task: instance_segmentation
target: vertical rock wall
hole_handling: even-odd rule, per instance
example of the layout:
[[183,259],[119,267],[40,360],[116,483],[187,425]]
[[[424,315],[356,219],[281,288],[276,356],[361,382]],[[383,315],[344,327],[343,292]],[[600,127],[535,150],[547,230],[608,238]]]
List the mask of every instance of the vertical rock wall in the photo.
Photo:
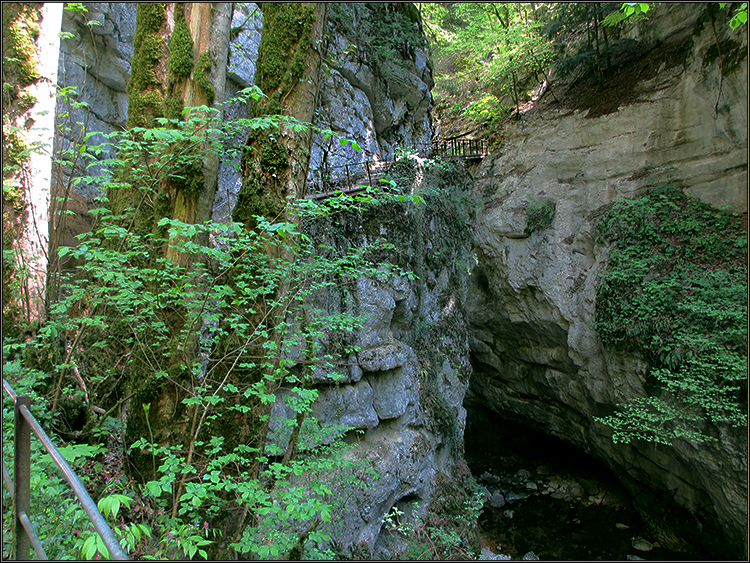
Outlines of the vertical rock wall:
[[[670,447],[642,443],[614,445],[607,428],[591,419],[609,414],[616,404],[645,394],[644,385],[648,364],[641,358],[605,348],[594,329],[597,277],[607,262],[608,248],[597,242],[596,222],[616,198],[634,198],[669,179],[697,198],[747,213],[747,86],[746,31],[731,32],[726,22],[715,22],[723,45],[735,45],[736,65],[721,76],[714,52],[717,40],[703,14],[704,4],[672,4],[656,7],[649,19],[630,33],[641,42],[639,55],[619,69],[626,95],[618,106],[615,91],[587,93],[580,88],[570,90],[559,106],[549,102],[506,131],[504,142],[477,170],[475,193],[485,203],[474,234],[479,264],[470,282],[469,319],[473,363],[476,369],[467,402],[486,406],[503,415],[564,439],[603,460],[618,473],[635,477],[628,485],[645,513],[658,507],[665,543],[693,542],[710,553],[733,557],[746,557],[747,511],[747,445],[745,433],[715,429],[716,442],[699,446],[681,441]],[[553,209],[553,220],[528,235],[529,207],[539,201]],[[664,509],[654,500],[675,493]]]
[[[308,183],[317,183],[325,173],[339,179],[347,177],[343,165],[392,158],[396,148],[420,147],[429,144],[432,132],[430,115],[432,78],[426,45],[418,40],[422,35],[418,13],[399,4],[391,5],[353,3],[333,5],[329,15],[328,37],[322,49],[326,56],[324,64],[325,79],[322,85],[315,122],[316,127],[332,130],[357,143],[363,150],[356,152],[350,144],[344,147],[335,139],[315,134]],[[133,49],[132,43],[135,26],[136,3],[86,3],[87,13],[64,12],[62,29],[73,36],[62,41],[59,68],[59,87],[76,87],[72,100],[88,104],[89,110],[64,102],[58,102],[55,151],[70,147],[81,134],[81,129],[106,133],[124,128],[127,120],[127,86]],[[263,16],[255,3],[238,3],[233,14],[226,94],[230,99],[242,89],[253,85]],[[225,161],[221,169],[219,186],[214,204],[214,220],[229,220],[241,183],[240,173],[234,170],[235,162]],[[66,220],[61,244],[73,244],[73,235],[87,230],[90,222],[86,212],[92,198],[100,194],[84,185],[72,190],[69,208],[76,213]],[[369,45],[384,17],[396,28],[408,30],[400,39],[381,47],[378,56]],[[248,117],[246,105],[237,103],[225,108],[225,119]],[[64,190],[70,175],[67,170],[57,170],[54,184]],[[77,173],[84,173],[86,162],[77,164]],[[242,135],[238,135],[237,144],[243,143]],[[102,139],[94,136],[92,142]]]
[[[3,83],[3,270],[3,304],[4,319],[11,325],[41,322],[46,319],[48,269],[50,261],[51,226],[59,216],[52,216],[53,200],[50,192],[52,165],[50,150],[54,129],[55,86],[57,80],[57,61],[62,12],[62,6],[49,4],[21,9],[22,5],[3,6],[4,26],[10,24],[3,32]],[[4,255],[7,250],[13,258]]]
[[329,35],[324,50],[325,55],[324,70],[326,76],[322,85],[315,123],[316,127],[333,130],[358,143],[363,150],[358,152],[349,145],[342,147],[335,138],[324,139],[320,134],[315,135],[308,182],[319,182],[326,174],[333,182],[346,176],[344,165],[392,158],[397,146],[404,149],[429,145],[432,133],[430,113],[432,106],[431,90],[433,83],[426,42],[423,37],[419,15],[412,4],[362,3],[334,3],[329,12]]
[[[235,5],[231,26],[230,47],[227,73],[226,98],[231,100],[243,89],[254,85],[255,71],[262,27],[262,13],[255,3],[239,3]],[[242,172],[235,167],[240,165],[240,155],[233,159],[222,159],[219,175],[219,183],[214,201],[213,220],[220,222],[231,222],[232,212],[243,182]],[[224,120],[243,119],[249,118],[248,104],[237,102],[224,107]],[[236,145],[243,146],[247,139],[247,131],[236,134],[235,140]]]
[[[321,422],[349,425],[363,432],[350,434],[349,439],[358,445],[357,456],[380,475],[365,491],[354,491],[338,521],[330,530],[338,543],[350,549],[360,546],[377,558],[394,556],[407,546],[384,529],[384,518],[394,506],[407,513],[415,509],[425,522],[440,501],[465,494],[468,471],[462,457],[466,412],[462,404],[471,374],[465,309],[469,258],[468,238],[457,237],[456,225],[471,203],[460,197],[470,187],[470,177],[460,168],[449,170],[426,162],[412,189],[425,196],[426,206],[420,209],[395,203],[322,220],[309,234],[317,240],[345,249],[348,245],[367,246],[381,237],[395,245],[395,252],[382,258],[416,274],[415,280],[402,275],[386,281],[362,276],[352,287],[342,287],[320,296],[317,306],[332,313],[342,311],[364,315],[364,325],[350,335],[359,352],[339,358],[340,371],[338,381],[323,373],[318,381],[319,398],[312,410]],[[322,344],[335,354],[337,343],[327,340]],[[450,241],[446,247],[433,247],[437,241]]]
[[[88,12],[82,13],[64,9],[62,24],[63,38],[61,42],[58,70],[58,90],[67,89],[68,94],[57,99],[55,135],[53,147],[55,158],[63,158],[63,152],[81,143],[85,134],[91,132],[108,133],[126,128],[128,103],[126,88],[130,73],[130,63],[133,53],[133,37],[135,30],[136,4],[114,2],[110,3],[85,3]],[[95,167],[87,169],[88,161],[71,159],[75,168],[53,166],[53,194],[66,199],[68,210],[73,211],[58,228],[59,245],[72,246],[76,244],[75,236],[90,229],[92,217],[86,212],[93,207],[93,199],[101,194],[98,190],[83,183],[72,186],[69,179],[73,176],[97,175],[101,171]],[[95,135],[86,142],[91,145],[103,142],[103,136]],[[105,153],[107,158],[115,155]]]
[[[381,235],[397,243],[408,259],[398,261],[403,268],[418,270],[419,280],[401,277],[387,283],[364,277],[341,293],[321,297],[330,313],[346,310],[367,315],[364,327],[353,335],[362,351],[342,359],[344,380],[334,385],[324,374],[318,383],[320,396],[313,413],[322,421],[349,425],[362,431],[359,456],[381,475],[368,490],[350,497],[333,533],[340,546],[360,546],[368,553],[386,555],[403,548],[381,534],[384,517],[392,508],[417,502],[424,517],[431,502],[460,486],[467,473],[460,460],[466,414],[462,404],[469,377],[468,344],[463,307],[466,297],[466,237],[447,252],[432,247],[433,240],[446,240],[457,220],[451,215],[444,217],[433,210],[417,213],[397,205],[329,224],[338,234],[318,233],[337,245],[365,245]],[[417,146],[429,143],[432,78],[417,12],[402,5],[336,5],[329,20],[326,79],[323,84],[315,125],[356,141],[364,149],[360,154],[317,136],[310,169],[311,182],[321,167],[393,156],[395,144]],[[89,3],[86,15],[65,11],[62,30],[73,35],[63,40],[59,65],[60,87],[76,86],[72,100],[88,104],[87,109],[59,101],[56,154],[80,141],[82,131],[107,133],[125,128],[127,120],[127,85],[133,48],[136,7],[133,3]],[[233,17],[226,92],[229,99],[253,83],[263,17],[255,4],[237,4]],[[69,192],[69,208],[77,213],[68,219],[59,243],[70,246],[73,236],[90,228],[87,210],[98,193],[84,184]],[[228,221],[243,179],[230,160],[222,163],[213,216],[216,221]],[[455,194],[467,190],[467,177],[436,167],[419,172],[424,182],[414,189],[438,186]],[[384,20],[403,32],[403,40],[382,45],[380,49],[398,49],[373,54],[367,40]],[[246,104],[235,103],[225,109],[225,119],[248,117]],[[54,182],[62,194],[67,190],[71,169],[57,170]],[[75,174],[86,174],[87,162],[76,162]],[[246,135],[237,134],[237,145],[245,143]],[[285,415],[280,400],[276,415]]]

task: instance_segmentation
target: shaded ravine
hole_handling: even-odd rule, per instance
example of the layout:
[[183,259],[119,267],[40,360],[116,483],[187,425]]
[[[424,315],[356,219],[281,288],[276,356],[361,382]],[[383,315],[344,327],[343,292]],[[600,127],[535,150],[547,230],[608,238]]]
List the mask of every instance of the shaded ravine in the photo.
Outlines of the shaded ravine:
[[[633,495],[624,488],[616,475],[600,462],[572,445],[496,415],[479,406],[467,408],[466,459],[486,498],[479,520],[482,559],[499,560],[657,560],[713,559],[704,554],[672,551],[661,547],[653,535],[653,530],[633,507]],[[668,511],[652,515],[656,522],[670,517]]]

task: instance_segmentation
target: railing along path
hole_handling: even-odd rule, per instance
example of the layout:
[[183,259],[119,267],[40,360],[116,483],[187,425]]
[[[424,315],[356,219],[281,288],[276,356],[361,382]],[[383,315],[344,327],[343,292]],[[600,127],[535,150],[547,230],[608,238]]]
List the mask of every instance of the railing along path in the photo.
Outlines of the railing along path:
[[[341,194],[354,194],[364,191],[368,186],[373,187],[386,176],[396,161],[375,159],[362,162],[356,162],[335,166],[328,166],[317,169],[321,175],[325,173],[326,177],[308,184],[306,198],[319,200]],[[416,153],[421,157],[457,157],[466,160],[478,160],[487,155],[487,144],[486,140],[466,139],[439,139],[428,145],[417,147]],[[336,179],[331,178],[335,173]]]
[[41,427],[29,410],[31,404],[30,397],[16,393],[4,378],[2,387],[14,402],[14,470],[15,484],[12,482],[4,460],[2,460],[2,478],[13,500],[14,560],[30,560],[30,548],[33,547],[39,559],[47,560],[48,558],[30,520],[31,430],[35,433],[61,471],[105,545],[111,558],[117,560],[129,560],[128,556],[122,548],[111,529],[86,490],[85,486]]

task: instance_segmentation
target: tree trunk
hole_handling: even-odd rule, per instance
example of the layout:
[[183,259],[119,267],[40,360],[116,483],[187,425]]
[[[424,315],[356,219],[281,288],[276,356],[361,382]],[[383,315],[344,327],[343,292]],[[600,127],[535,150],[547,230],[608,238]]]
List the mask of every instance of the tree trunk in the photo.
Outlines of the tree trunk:
[[[312,123],[320,82],[322,40],[327,18],[327,3],[264,3],[262,7],[264,20],[256,77],[256,83],[267,97],[252,104],[251,116],[282,115],[307,123]],[[234,213],[235,220],[252,224],[252,215],[263,215],[269,217],[282,217],[294,221],[284,204],[285,198],[302,198],[305,194],[313,130],[295,131],[289,127],[283,127],[277,135],[254,131],[248,138],[244,160],[244,181]]]
[[[150,4],[142,3],[138,7],[131,78],[128,87],[130,109],[128,127],[152,127],[158,117],[181,119],[184,107],[215,106],[224,101],[233,3],[188,3]],[[155,395],[153,367],[133,364],[129,392],[135,393],[128,409],[127,443],[143,437],[166,446],[182,444],[185,452],[191,451],[200,426],[197,422],[197,406],[185,408],[181,400],[199,384],[190,368],[199,353],[198,336],[202,323],[198,304],[188,304],[186,311],[165,313],[165,322],[174,327],[174,350],[168,366],[160,366],[170,372],[169,381]],[[137,204],[129,223],[141,234],[165,234],[157,224],[164,217],[190,224],[202,223],[210,219],[218,181],[219,155],[203,146],[175,148],[199,156],[197,164],[179,172],[181,177],[157,178],[149,190],[143,191],[136,186],[110,194],[111,206],[116,212]],[[206,260],[202,255],[190,255],[172,247],[169,241],[154,248],[150,258],[166,257],[174,264],[195,270],[196,264]],[[135,452],[131,459],[137,473],[148,479],[153,467],[151,456]],[[200,286],[207,282],[196,273],[192,282],[200,295]],[[196,234],[196,243],[208,245],[208,233]],[[189,335],[177,336],[186,327]],[[147,412],[141,407],[150,404]]]
[[601,66],[601,58],[599,38],[599,2],[594,4],[593,20],[596,60],[595,58],[597,81],[598,79],[599,88],[602,89],[603,79],[603,72]]

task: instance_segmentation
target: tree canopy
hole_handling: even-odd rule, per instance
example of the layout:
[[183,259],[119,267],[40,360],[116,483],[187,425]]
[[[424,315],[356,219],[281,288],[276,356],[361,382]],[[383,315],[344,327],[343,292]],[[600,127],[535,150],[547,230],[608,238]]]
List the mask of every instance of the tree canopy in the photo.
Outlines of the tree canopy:
[[[604,89],[604,81],[613,71],[613,59],[634,54],[637,41],[621,37],[626,30],[638,21],[649,17],[653,3],[619,3],[596,2],[562,3],[445,3],[419,3],[425,31],[430,43],[435,81],[434,96],[437,112],[444,121],[459,119],[490,130],[505,118],[523,113],[530,106],[524,105],[548,93],[555,98],[555,84],[587,74],[594,74],[599,89]],[[718,3],[716,13],[721,12],[731,30],[747,24],[747,3],[737,4]]]

